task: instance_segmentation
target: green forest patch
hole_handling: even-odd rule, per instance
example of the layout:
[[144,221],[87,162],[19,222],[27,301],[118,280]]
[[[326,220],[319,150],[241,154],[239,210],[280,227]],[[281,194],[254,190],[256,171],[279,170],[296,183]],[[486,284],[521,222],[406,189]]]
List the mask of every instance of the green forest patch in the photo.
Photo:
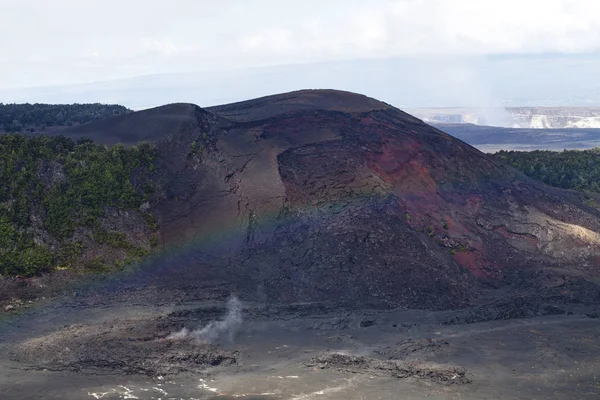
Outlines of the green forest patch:
[[587,204],[596,208],[600,208],[595,199],[600,192],[600,147],[587,150],[566,150],[562,152],[541,150],[525,152],[521,151],[501,151],[494,154],[496,158],[514,167],[534,179],[550,186],[581,191]]
[[[155,171],[156,148],[150,144],[144,143],[128,148],[121,145],[110,147],[96,144],[89,140],[80,140],[76,143],[65,137],[29,137],[16,134],[0,135],[0,230],[0,274],[29,276],[74,263],[82,250],[80,243],[72,240],[77,227],[87,227],[99,237],[99,241],[135,252],[141,253],[126,241],[124,233],[107,233],[102,230],[100,222],[105,217],[107,208],[139,212],[141,205],[149,200],[154,191],[152,175]],[[52,246],[42,243],[36,237],[48,235],[56,245]],[[143,216],[145,221],[155,221],[150,213]]]

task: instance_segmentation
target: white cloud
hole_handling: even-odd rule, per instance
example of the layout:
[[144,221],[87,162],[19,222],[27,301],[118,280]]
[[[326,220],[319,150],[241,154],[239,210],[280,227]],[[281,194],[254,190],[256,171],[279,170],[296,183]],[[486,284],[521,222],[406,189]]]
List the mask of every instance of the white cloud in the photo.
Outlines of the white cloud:
[[414,56],[448,54],[456,55],[561,52],[567,53],[600,51],[600,2],[596,0],[406,0],[385,2],[374,8],[368,3],[358,8],[345,20],[332,24],[327,13],[287,35],[285,48],[275,45],[279,38],[272,35],[251,34],[247,37],[260,37],[251,50],[267,53],[278,52],[284,55],[291,47],[299,53],[310,53],[317,57],[327,58],[339,56],[353,57],[384,56]]
[[156,39],[146,38],[141,41],[143,49],[152,52],[156,53],[159,55],[169,57],[178,55],[183,53],[188,52],[194,51],[194,46],[188,45],[179,46],[175,44],[171,40],[165,39]]
[[243,36],[239,39],[239,44],[242,50],[246,52],[261,51],[288,52],[293,51],[291,40],[292,34],[289,30],[281,28],[275,29],[263,29],[251,35]]
[[0,87],[93,81],[145,74],[231,68],[357,58],[415,57],[449,55],[455,56],[524,53],[582,53],[600,51],[600,0],[299,0],[295,1],[267,0],[172,0],[168,2],[161,0],[28,0],[0,1],[0,48]]

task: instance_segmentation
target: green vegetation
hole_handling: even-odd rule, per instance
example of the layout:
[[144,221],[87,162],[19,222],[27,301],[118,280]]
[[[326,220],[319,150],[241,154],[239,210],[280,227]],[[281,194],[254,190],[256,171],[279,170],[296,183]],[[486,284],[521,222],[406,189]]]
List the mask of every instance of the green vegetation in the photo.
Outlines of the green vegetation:
[[193,141],[190,146],[190,151],[189,156],[197,154],[198,150],[198,146],[197,141]]
[[588,192],[600,193],[600,148],[580,151],[576,150],[566,150],[561,152],[549,151],[533,151],[529,152],[507,151],[501,151],[494,154],[495,157],[518,169],[530,177],[551,186]]
[[207,135],[204,131],[201,135],[201,138],[200,145],[198,140],[194,140],[190,145],[190,150],[188,154],[188,158],[189,157],[200,154],[201,155],[202,155],[206,149],[207,137]]
[[120,105],[90,104],[54,105],[46,104],[4,104],[0,103],[0,131],[7,132],[22,132],[27,131],[31,132],[42,130],[47,127],[58,126],[70,126],[74,124],[80,124],[103,118],[125,114],[132,111]]
[[98,229],[94,237],[97,243],[102,244],[106,244],[110,245],[115,248],[127,249],[131,248],[131,244],[127,241],[125,233],[119,232],[115,232],[113,231],[109,232],[102,229]]
[[426,230],[426,232],[427,236],[431,238],[435,236],[435,233],[432,227],[430,226],[428,226]]
[[[129,149],[119,144],[110,148],[96,144],[86,139],[76,143],[65,137],[30,137],[14,134],[0,135],[0,229],[0,275],[31,275],[50,270],[58,266],[66,267],[72,264],[82,252],[82,243],[73,239],[76,228],[85,227],[92,231],[95,242],[126,250],[137,257],[141,251],[128,244],[124,233],[108,232],[100,228],[101,219],[106,215],[107,208],[138,211],[141,205],[149,199],[153,191],[151,177],[157,150],[145,142]],[[45,240],[33,240],[48,233],[56,247],[55,251],[50,251]],[[144,218],[154,230],[158,228],[151,214],[145,213]]]
[[85,265],[86,269],[94,273],[104,273],[109,272],[106,261],[103,258],[99,257],[95,257],[87,262]]
[[469,248],[468,244],[464,244],[460,243],[458,245],[454,247],[450,250],[450,254],[453,256],[458,253],[461,252],[466,252],[470,249]]
[[53,260],[54,256],[48,248],[42,246],[36,245],[30,235],[18,231],[6,216],[0,216],[0,272],[5,275],[23,275],[27,276],[42,272],[49,271],[53,266]]

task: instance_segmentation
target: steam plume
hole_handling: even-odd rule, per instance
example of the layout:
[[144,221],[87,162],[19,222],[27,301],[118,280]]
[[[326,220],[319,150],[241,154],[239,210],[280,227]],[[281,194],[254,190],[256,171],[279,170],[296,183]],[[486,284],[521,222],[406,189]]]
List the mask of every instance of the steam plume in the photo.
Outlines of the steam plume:
[[212,343],[219,339],[224,335],[226,335],[230,341],[233,341],[234,337],[242,323],[242,305],[238,298],[233,295],[228,301],[227,308],[227,312],[223,319],[218,321],[212,321],[203,328],[191,331],[184,327],[181,331],[173,333],[167,337],[167,340],[180,340],[188,338],[194,339],[205,342]]

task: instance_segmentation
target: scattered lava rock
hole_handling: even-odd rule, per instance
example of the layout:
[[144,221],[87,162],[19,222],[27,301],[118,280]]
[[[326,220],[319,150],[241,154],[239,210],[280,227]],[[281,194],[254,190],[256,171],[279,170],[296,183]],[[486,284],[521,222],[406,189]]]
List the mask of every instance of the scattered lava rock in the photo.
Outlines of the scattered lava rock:
[[355,342],[354,338],[350,335],[346,334],[335,334],[337,335],[329,336],[328,339],[336,343],[345,344],[354,344]]
[[421,359],[425,357],[447,353],[450,345],[447,341],[439,339],[426,338],[424,339],[410,339],[399,342],[395,345],[376,350],[375,354],[386,358],[390,360]]
[[304,365],[309,368],[330,369],[335,369],[345,372],[378,376],[388,376],[402,379],[409,378],[424,379],[436,383],[445,385],[460,384],[467,384],[471,382],[466,375],[466,370],[462,368],[454,366],[444,366],[431,363],[413,362],[402,362],[391,360],[381,360],[374,358],[359,356],[355,356],[338,353],[325,353],[308,361]]
[[377,323],[373,320],[363,320],[365,321],[361,321],[360,326],[363,328],[371,327],[372,326],[376,324]]

